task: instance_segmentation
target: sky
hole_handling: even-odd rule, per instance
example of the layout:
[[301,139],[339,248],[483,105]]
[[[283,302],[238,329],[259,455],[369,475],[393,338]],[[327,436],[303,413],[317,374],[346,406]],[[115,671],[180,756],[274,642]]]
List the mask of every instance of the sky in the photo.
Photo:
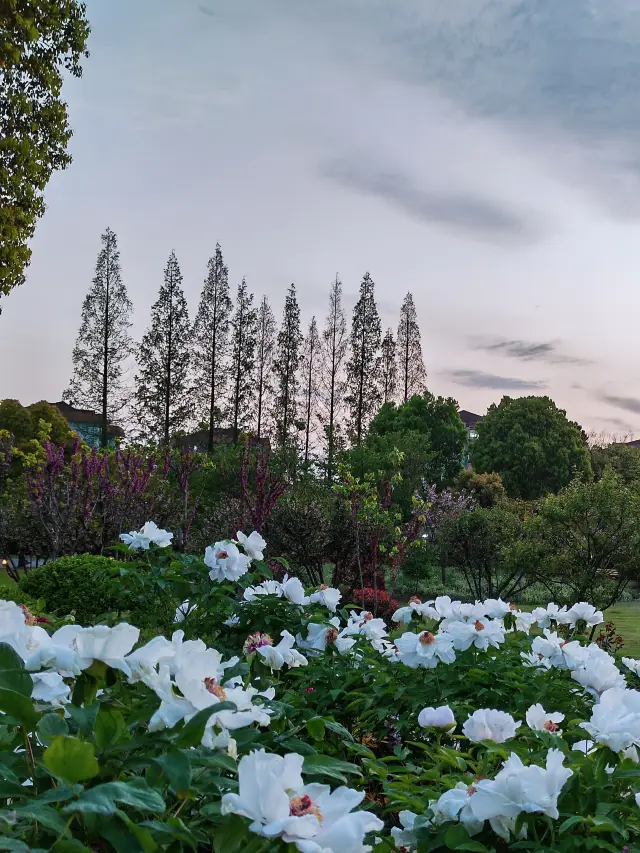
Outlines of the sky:
[[305,326],[314,314],[323,323],[331,280],[339,273],[350,314],[365,270],[374,278],[383,327],[396,327],[402,297],[411,290],[417,307],[430,391],[458,399],[461,408],[480,413],[506,395],[548,394],[588,431],[640,435],[640,369],[637,358],[640,305],[640,119],[637,96],[640,73],[640,6],[633,0],[290,0],[87,0],[92,31],[83,78],[64,85],[73,129],[71,167],[53,177],[46,192],[47,211],[37,229],[26,283],[4,299],[0,325],[0,397],[58,400],[71,376],[71,352],[103,232],[109,225],[118,235],[124,280],[135,308],[133,334],[143,335],[170,250],[177,251],[191,314],[195,314],[208,259],[220,241],[234,288],[244,275],[257,300],[265,293],[280,317],[287,285],[295,281]]

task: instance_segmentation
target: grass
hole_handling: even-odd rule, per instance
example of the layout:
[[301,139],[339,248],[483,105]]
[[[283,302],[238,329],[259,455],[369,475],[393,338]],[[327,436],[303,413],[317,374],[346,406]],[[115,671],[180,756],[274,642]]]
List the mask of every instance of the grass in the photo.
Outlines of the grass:
[[625,643],[621,650],[621,654],[629,657],[640,658],[640,601],[620,602],[604,612],[605,621],[612,621],[617,631],[624,639]]

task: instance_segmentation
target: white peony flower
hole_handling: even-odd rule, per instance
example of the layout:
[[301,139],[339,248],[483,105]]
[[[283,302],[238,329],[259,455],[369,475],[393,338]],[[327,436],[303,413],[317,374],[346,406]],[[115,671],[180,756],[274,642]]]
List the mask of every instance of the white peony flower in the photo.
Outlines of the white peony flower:
[[511,605],[500,598],[496,599],[486,599],[483,604],[483,607],[485,615],[493,619],[502,619],[513,610],[512,609]]
[[526,722],[529,728],[534,731],[545,731],[560,735],[561,731],[557,724],[564,720],[564,715],[559,712],[547,713],[540,703],[530,706],[526,713]]
[[60,674],[56,672],[41,672],[32,674],[33,685],[32,694],[32,698],[36,701],[52,705],[62,705],[70,701],[70,688],[64,681]]
[[449,821],[459,820],[466,829],[469,835],[473,836],[482,830],[483,822],[474,817],[470,805],[472,796],[476,790],[474,786],[459,782],[455,787],[445,792],[436,800],[429,802],[429,807],[434,817],[433,820],[436,825]]
[[282,640],[275,646],[262,646],[258,648],[257,653],[263,658],[266,665],[269,666],[272,672],[281,670],[285,664],[290,667],[306,666],[308,663],[307,658],[295,649],[293,647],[295,640],[294,636],[284,629],[281,633]]
[[335,588],[324,585],[318,590],[310,595],[310,603],[318,603],[326,607],[330,613],[335,613],[342,596],[339,590]]
[[429,707],[423,709],[418,716],[418,723],[421,727],[443,729],[450,732],[454,730],[456,726],[456,721],[454,713],[448,705],[444,705],[437,708]]
[[21,606],[12,601],[0,600],[0,642],[9,644],[24,660],[28,655],[28,647],[31,632],[25,622],[25,616]]
[[418,841],[416,831],[419,826],[430,826],[430,820],[420,817],[413,812],[406,810],[398,812],[398,818],[402,828],[393,827],[391,830],[391,835],[397,848],[412,853],[416,850]]
[[341,787],[332,792],[328,786],[318,784],[304,785],[301,776],[303,757],[294,753],[282,757],[259,750],[243,757],[238,766],[239,794],[224,794],[221,806],[222,814],[237,813],[251,820],[251,832],[270,838],[280,837],[285,843],[294,843],[301,853],[358,853],[367,849],[363,844],[365,833],[382,829],[384,823],[369,812],[350,813],[364,799],[364,793]]
[[451,639],[455,650],[464,651],[472,646],[485,651],[491,646],[497,648],[505,641],[505,632],[503,624],[498,620],[491,620],[487,618],[478,618],[472,622],[449,622],[444,629]]
[[243,547],[248,557],[252,560],[263,561],[264,557],[263,553],[267,543],[257,531],[253,531],[248,537],[243,532],[238,531],[236,536],[237,540]]
[[593,627],[604,622],[604,617],[602,611],[597,611],[594,606],[585,602],[580,602],[571,607],[563,618],[566,620],[565,624],[569,624],[572,628],[579,622],[584,622],[589,627]]
[[286,575],[282,583],[282,595],[292,603],[300,606],[308,604],[311,600],[305,594],[304,588],[299,578],[295,577],[290,578]]
[[640,676],[640,660],[630,658],[626,657],[622,657],[622,663],[630,670],[635,674]]
[[525,633],[528,635],[532,626],[536,623],[536,620],[532,613],[524,611],[517,610],[513,612],[515,619],[515,630]]
[[571,673],[572,678],[580,684],[592,695],[596,697],[613,688],[626,688],[625,677],[620,673],[612,658],[605,652],[603,657],[602,650],[598,649],[598,653],[593,652],[576,668]]
[[543,629],[544,637],[535,637],[532,643],[532,652],[546,669],[552,667],[563,669],[567,669],[565,658],[563,652],[563,648],[566,644],[558,634],[547,629]]
[[517,729],[522,724],[514,719],[510,714],[499,710],[491,709],[479,709],[469,716],[463,725],[462,732],[469,740],[478,743],[488,740],[497,743],[502,743],[516,736]]
[[455,652],[451,637],[447,633],[441,632],[436,634],[426,631],[419,634],[407,632],[395,640],[397,651],[397,659],[404,664],[412,668],[422,667],[427,668],[435,668],[440,660],[445,663],[453,663],[455,659]]
[[132,531],[127,534],[121,534],[120,538],[123,543],[129,546],[130,550],[148,550],[151,544],[155,544],[158,548],[164,548],[169,547],[172,543],[173,533],[167,531],[159,528],[154,521],[147,521],[139,531]]
[[619,752],[633,746],[640,746],[640,692],[619,687],[615,687],[602,693],[599,703],[594,705],[590,721],[579,724],[586,730],[595,742],[605,744],[614,752]]
[[551,629],[552,623],[561,624],[566,624],[566,616],[567,610],[566,606],[560,607],[556,604],[552,602],[545,608],[540,607],[536,608],[532,611],[532,615],[541,629]]
[[53,668],[63,674],[68,673],[77,674],[81,671],[90,667],[94,660],[100,661],[115,669],[120,670],[129,676],[130,670],[125,658],[139,638],[139,629],[126,623],[121,623],[112,628],[107,626],[82,627],[74,625],[63,626],[50,637],[49,642],[37,647],[27,659],[25,665],[28,670],[35,671],[42,667]]
[[251,586],[246,588],[243,593],[243,599],[249,602],[253,602],[257,600],[262,596],[270,595],[274,595],[282,598],[283,592],[282,584],[274,579],[269,579],[256,586]]
[[222,582],[226,580],[236,581],[247,572],[250,564],[250,558],[240,552],[235,543],[228,541],[222,541],[207,547],[205,553],[204,562],[210,569],[209,576],[212,581]]
[[590,740],[582,740],[575,743],[571,746],[571,750],[580,752],[586,755],[593,753],[596,749],[594,742]]
[[563,766],[564,756],[560,750],[553,749],[548,751],[545,768],[534,765],[525,766],[517,755],[513,752],[493,780],[486,779],[478,781],[475,786],[476,790],[470,801],[471,810],[474,816],[481,821],[499,818],[516,818],[521,812],[532,813],[542,813],[553,819],[558,819],[557,800],[565,783],[573,774],[572,770]]

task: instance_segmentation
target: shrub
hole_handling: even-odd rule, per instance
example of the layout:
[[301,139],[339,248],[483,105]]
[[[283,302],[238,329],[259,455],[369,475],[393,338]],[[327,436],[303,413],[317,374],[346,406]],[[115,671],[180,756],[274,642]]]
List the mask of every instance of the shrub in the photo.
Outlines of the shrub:
[[399,603],[390,597],[388,592],[383,589],[379,589],[375,590],[369,586],[363,589],[354,589],[348,597],[349,601],[359,605],[363,605],[365,609],[380,617],[389,617],[399,608]]
[[175,613],[176,601],[172,596],[157,593],[140,606],[132,590],[127,590],[125,580],[120,577],[120,569],[132,565],[106,557],[86,554],[64,557],[29,571],[20,581],[20,590],[27,595],[46,602],[46,610],[61,616],[73,614],[78,623],[85,624],[95,622],[109,613],[130,613],[130,619],[142,628],[153,625],[165,630],[170,630]]

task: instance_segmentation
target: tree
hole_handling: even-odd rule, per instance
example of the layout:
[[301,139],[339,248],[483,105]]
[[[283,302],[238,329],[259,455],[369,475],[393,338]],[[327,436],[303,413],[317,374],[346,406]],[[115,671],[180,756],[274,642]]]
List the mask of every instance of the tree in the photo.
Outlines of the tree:
[[85,3],[71,0],[6,0],[0,5],[0,294],[8,294],[12,288],[23,283],[31,254],[28,243],[45,208],[43,192],[53,172],[65,168],[72,160],[66,149],[71,136],[66,105],[60,96],[65,72],[77,77],[82,75],[81,58],[89,56],[85,48],[89,32]]
[[556,495],[550,495],[538,504],[536,514],[528,519],[523,540],[514,544],[514,554],[535,580],[547,587],[552,600],[571,604],[577,601],[587,601],[604,610],[617,601],[630,582],[637,581],[640,561],[640,496],[636,490],[625,485],[610,468],[597,483],[575,479]]
[[346,322],[342,302],[342,284],[337,275],[331,286],[328,315],[322,335],[320,365],[320,382],[322,390],[321,400],[323,412],[322,419],[326,441],[326,466],[327,480],[331,482],[334,475],[334,460],[339,441],[339,420],[341,412],[344,389],[343,369],[347,351],[347,335]]
[[614,443],[604,447],[590,447],[591,461],[595,477],[598,481],[603,477],[606,470],[610,467],[625,485],[640,485],[640,448],[619,443]]
[[408,292],[405,297],[401,309],[397,338],[397,343],[399,362],[399,384],[403,402],[407,402],[410,397],[416,394],[422,394],[426,387],[426,371],[423,358],[420,333],[412,294]]
[[300,312],[296,296],[295,285],[291,283],[286,296],[282,323],[278,334],[276,352],[273,369],[277,386],[275,398],[274,417],[278,447],[285,449],[290,440],[292,428],[295,428],[297,405],[297,378],[300,365],[300,349],[303,337],[300,328]]
[[224,263],[220,244],[216,244],[215,256],[208,260],[208,272],[205,280],[193,329],[192,360],[195,396],[199,419],[208,426],[208,453],[212,452],[214,445],[214,428],[226,417],[227,389],[229,374],[228,341],[232,303],[229,295],[228,270]]
[[381,402],[380,378],[381,374],[381,325],[374,297],[374,283],[367,271],[364,276],[360,286],[360,297],[353,310],[350,344],[351,352],[347,367],[347,392],[346,399],[350,412],[349,430],[351,439],[359,447],[369,422],[375,413]]
[[565,411],[559,409],[549,397],[530,396],[516,399],[504,397],[499,405],[492,405],[477,427],[478,437],[472,444],[472,464],[475,471],[499,473],[508,495],[528,500],[537,499],[551,492],[557,492],[577,475],[590,478],[592,474],[588,448],[580,427],[567,419]]
[[254,294],[249,294],[245,279],[243,279],[237,290],[235,311],[231,323],[231,403],[233,439],[236,444],[240,430],[247,426],[252,401],[255,389],[255,375],[256,343],[258,327],[258,312],[253,306]]
[[397,380],[396,343],[394,339],[392,330],[390,327],[385,334],[381,344],[382,354],[382,402],[385,403],[393,402],[396,394]]
[[98,255],[93,282],[83,302],[80,327],[72,355],[74,374],[62,398],[71,405],[100,413],[100,447],[107,447],[109,440],[108,430],[110,423],[117,420],[129,400],[124,380],[126,365],[133,352],[133,344],[130,334],[132,305],[121,277],[120,256],[115,233],[109,227],[101,237],[103,247]]
[[257,424],[256,433],[258,440],[262,437],[264,430],[264,417],[273,394],[272,373],[275,344],[275,320],[266,296],[263,297],[258,310],[257,325],[256,372],[258,397],[257,402]]
[[304,348],[302,358],[302,380],[304,391],[305,425],[305,439],[304,460],[305,464],[309,461],[310,440],[317,396],[317,365],[319,358],[319,352],[320,344],[316,320],[314,316],[310,324],[308,333],[304,341]]
[[172,435],[177,431],[186,428],[192,415],[192,392],[189,382],[191,335],[187,305],[181,285],[182,277],[176,255],[172,250],[164,272],[164,282],[160,289],[158,299],[151,309],[151,323],[142,340],[138,353],[139,371],[135,379],[136,389],[136,414],[143,436],[168,444]]

